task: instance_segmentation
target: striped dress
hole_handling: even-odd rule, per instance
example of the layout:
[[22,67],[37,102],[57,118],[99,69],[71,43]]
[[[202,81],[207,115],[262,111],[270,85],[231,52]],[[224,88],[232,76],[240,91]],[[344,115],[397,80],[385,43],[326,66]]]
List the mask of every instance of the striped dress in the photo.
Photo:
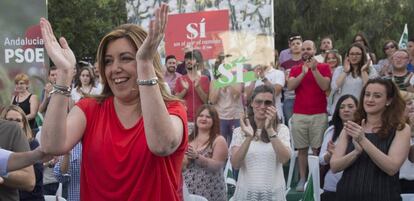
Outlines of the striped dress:
[[[337,186],[337,201],[401,201],[400,193],[399,172],[392,176],[390,176],[379,168],[368,155],[365,151],[355,160],[355,162],[344,170],[342,177]],[[384,153],[387,154],[394,138],[396,132],[393,132],[384,139],[379,138],[378,134],[372,133],[367,133],[365,137],[380,150]],[[355,148],[350,140],[346,153],[350,152]]]

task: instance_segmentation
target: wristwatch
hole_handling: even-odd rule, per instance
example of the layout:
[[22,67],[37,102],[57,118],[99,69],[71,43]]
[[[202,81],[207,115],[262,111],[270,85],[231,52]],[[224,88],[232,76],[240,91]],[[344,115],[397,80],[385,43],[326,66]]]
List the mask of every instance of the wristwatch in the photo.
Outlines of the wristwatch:
[[278,137],[278,133],[276,131],[276,133],[270,136],[269,135],[269,139],[276,138]]
[[260,79],[262,80],[260,81],[264,82],[268,79],[265,77],[264,77]]
[[137,84],[140,85],[149,86],[156,85],[158,83],[158,79],[159,78],[155,77],[154,78],[146,80],[137,80]]

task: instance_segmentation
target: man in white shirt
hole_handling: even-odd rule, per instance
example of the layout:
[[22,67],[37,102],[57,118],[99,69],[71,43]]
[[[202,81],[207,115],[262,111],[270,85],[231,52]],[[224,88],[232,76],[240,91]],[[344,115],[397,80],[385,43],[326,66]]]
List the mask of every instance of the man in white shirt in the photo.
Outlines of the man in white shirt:
[[324,63],[325,53],[328,51],[333,49],[333,42],[331,37],[330,36],[326,36],[322,38],[320,46],[320,54],[315,56],[314,58],[320,63]]

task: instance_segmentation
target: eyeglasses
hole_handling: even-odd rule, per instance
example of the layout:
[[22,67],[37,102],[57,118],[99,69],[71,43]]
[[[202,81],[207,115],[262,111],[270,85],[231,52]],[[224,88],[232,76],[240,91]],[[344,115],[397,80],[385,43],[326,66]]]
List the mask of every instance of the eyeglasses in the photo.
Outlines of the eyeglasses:
[[254,99],[254,104],[258,106],[260,106],[264,104],[265,106],[269,106],[273,105],[273,101],[269,100],[262,100],[256,99],[255,101]]
[[13,122],[21,123],[22,121],[22,119],[16,119],[10,118],[6,118],[7,121],[15,121]]
[[396,56],[391,57],[394,59],[403,60],[409,59],[409,57],[403,56],[404,57]]
[[393,49],[396,47],[393,45],[388,45],[390,46],[386,46],[385,45],[384,50]]

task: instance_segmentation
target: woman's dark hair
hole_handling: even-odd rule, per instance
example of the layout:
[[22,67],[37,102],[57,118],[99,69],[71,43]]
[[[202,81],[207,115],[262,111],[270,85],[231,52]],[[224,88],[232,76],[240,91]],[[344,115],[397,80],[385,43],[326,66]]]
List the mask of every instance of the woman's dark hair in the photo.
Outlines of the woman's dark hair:
[[363,88],[361,92],[360,99],[357,111],[355,115],[355,122],[361,124],[362,120],[367,118],[367,114],[364,108],[364,101],[366,89],[368,85],[373,84],[379,84],[385,87],[387,100],[391,101],[389,105],[385,107],[385,111],[381,114],[381,125],[376,132],[381,138],[385,138],[392,132],[396,130],[401,130],[405,128],[405,124],[406,120],[403,114],[405,109],[405,102],[401,96],[398,88],[392,80],[390,79],[374,78],[376,79],[370,79],[367,83]]
[[[357,65],[356,67],[356,76],[354,73],[354,69],[355,67],[352,65],[350,65],[350,72],[351,72],[353,77],[360,76],[361,76],[361,69],[364,64],[367,63],[367,57],[366,48],[360,44],[358,43],[353,43],[349,48],[346,55],[349,57],[350,50],[354,47],[355,47],[361,50],[361,59]],[[367,70],[368,74],[369,74],[369,69]]]
[[198,129],[197,120],[201,113],[202,113],[206,108],[209,113],[212,119],[213,123],[209,133],[209,138],[207,142],[207,147],[212,147],[213,143],[216,138],[220,133],[220,122],[219,118],[218,113],[214,106],[209,104],[204,104],[199,107],[196,114],[195,122],[195,126],[193,131],[189,137],[189,142],[193,141],[198,135]]
[[87,70],[90,76],[90,85],[93,87],[95,87],[95,79],[94,75],[95,75],[93,71],[90,67],[82,67],[81,69],[77,71],[76,78],[77,78],[75,82],[75,88],[80,89],[78,88],[82,87],[82,84],[80,80],[81,73],[86,70],[86,72]]
[[343,128],[343,123],[344,123],[340,117],[340,112],[341,104],[346,100],[350,98],[352,99],[356,106],[358,105],[358,101],[356,97],[352,95],[348,94],[342,96],[338,99],[332,118],[332,124],[334,127],[334,132],[332,138],[332,140],[334,143],[339,136]]
[[367,38],[363,32],[359,32],[356,34],[355,35],[352,42],[355,43],[358,36],[361,38],[364,44],[365,48],[367,48],[366,52],[367,50],[369,53],[370,49],[370,46]]
[[[266,85],[262,85],[255,88],[251,96],[248,101],[247,106],[247,111],[248,119],[254,131],[255,134],[257,130],[257,126],[254,119],[254,112],[251,104],[252,104],[256,96],[261,93],[271,93],[272,95],[272,99],[274,104],[275,102],[275,93],[273,88]],[[263,129],[261,134],[260,137],[261,140],[266,143],[270,142],[270,140],[265,129]],[[276,119],[273,125],[274,128],[276,129],[279,123],[279,120],[277,114],[276,115]]]

